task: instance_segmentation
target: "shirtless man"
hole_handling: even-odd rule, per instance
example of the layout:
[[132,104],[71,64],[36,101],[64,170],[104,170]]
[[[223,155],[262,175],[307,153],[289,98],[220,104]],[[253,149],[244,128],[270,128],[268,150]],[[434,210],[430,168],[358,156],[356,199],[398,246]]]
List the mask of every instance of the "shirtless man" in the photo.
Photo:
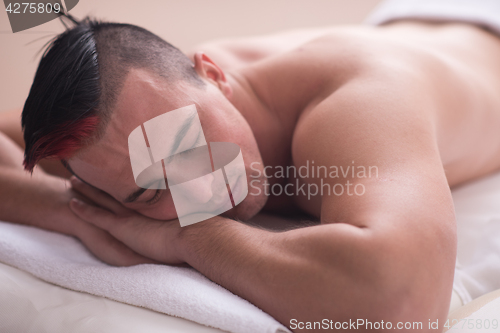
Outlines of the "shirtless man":
[[[20,129],[5,127],[0,148],[0,220],[29,224],[78,237],[98,258],[116,266],[150,262],[191,265],[213,281],[260,307],[289,328],[297,322],[365,320],[391,322],[423,322],[422,331],[428,331],[428,320],[443,323],[448,311],[456,256],[456,225],[450,187],[487,174],[500,168],[500,39],[477,26],[457,23],[440,24],[406,21],[379,27],[352,27],[297,31],[263,37],[207,43],[189,54],[203,87],[187,79],[176,79],[173,84],[150,68],[128,67],[103,130],[96,140],[82,141],[69,156],[58,155],[81,181],[74,178],[69,182],[35,167],[32,177],[22,169]],[[378,177],[326,178],[330,185],[347,182],[364,185],[364,195],[270,196],[252,194],[228,214],[180,228],[168,191],[147,190],[133,202],[125,199],[136,189],[127,149],[127,135],[135,128],[154,116],[195,103],[208,141],[236,142],[242,149],[249,182],[266,166],[303,166],[310,163],[327,166],[378,166]],[[318,225],[274,233],[238,222],[228,217],[247,219],[264,207],[267,211],[288,211],[293,205],[321,220]],[[24,117],[35,117],[25,105],[23,119],[31,134],[37,126]],[[300,178],[300,183],[321,185],[318,178]],[[269,178],[270,184],[292,182],[292,179]],[[27,148],[25,166],[34,166]]]

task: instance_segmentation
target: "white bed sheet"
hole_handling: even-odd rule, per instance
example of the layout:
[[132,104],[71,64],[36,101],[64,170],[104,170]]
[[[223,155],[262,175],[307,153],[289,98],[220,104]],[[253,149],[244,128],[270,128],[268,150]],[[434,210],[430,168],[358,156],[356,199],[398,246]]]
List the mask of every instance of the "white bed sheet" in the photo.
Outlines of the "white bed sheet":
[[194,322],[160,313],[147,309],[129,305],[104,298],[63,288],[43,281],[30,274],[13,267],[0,263],[0,332],[5,333],[110,333],[135,333],[139,332],[156,333],[183,333],[187,332],[200,333],[219,333],[224,331],[204,326]]
[[465,304],[487,293],[500,289],[500,172],[499,172],[454,189],[452,192],[457,220],[458,247],[457,252],[457,263],[455,273],[454,289]]

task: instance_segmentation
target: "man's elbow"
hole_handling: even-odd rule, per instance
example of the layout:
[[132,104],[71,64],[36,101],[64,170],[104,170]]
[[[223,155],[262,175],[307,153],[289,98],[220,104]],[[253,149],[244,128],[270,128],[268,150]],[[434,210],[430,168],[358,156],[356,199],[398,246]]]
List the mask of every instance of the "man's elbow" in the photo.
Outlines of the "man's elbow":
[[[429,322],[442,321],[447,315],[451,294],[455,260],[456,238],[450,229],[451,235],[443,231],[434,230],[433,235],[428,238],[424,235],[389,232],[385,233],[371,230],[364,230],[360,233],[356,232],[346,237],[344,245],[342,239],[338,239],[334,242],[330,241],[323,250],[332,254],[322,258],[324,270],[318,274],[323,274],[322,281],[331,281],[330,285],[324,285],[323,302],[324,309],[316,309],[324,315],[330,314],[331,319],[345,321],[361,319],[379,322],[422,322],[424,332]],[[333,247],[328,252],[327,247]]]
[[372,245],[373,251],[371,257],[377,267],[373,271],[371,285],[374,292],[372,298],[374,302],[372,307],[378,307],[380,311],[371,311],[380,318],[394,322],[422,322],[424,331],[429,328],[429,322],[433,323],[437,321],[441,323],[447,316],[451,297],[456,255],[456,234],[453,228],[439,226],[422,233],[406,233],[388,234],[383,237],[374,237]]

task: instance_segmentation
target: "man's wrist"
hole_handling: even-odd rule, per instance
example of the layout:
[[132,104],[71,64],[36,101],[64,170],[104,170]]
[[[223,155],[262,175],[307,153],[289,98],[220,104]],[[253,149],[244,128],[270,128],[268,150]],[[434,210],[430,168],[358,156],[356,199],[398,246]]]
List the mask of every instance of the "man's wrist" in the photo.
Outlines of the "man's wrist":
[[175,247],[179,260],[189,264],[193,265],[199,252],[203,251],[203,247],[206,243],[202,238],[210,237],[214,237],[214,233],[216,234],[220,232],[220,228],[223,228],[231,223],[239,223],[237,222],[220,216],[216,216],[207,220],[183,227],[182,226],[175,240]]
[[78,237],[79,231],[84,223],[72,212],[69,206],[69,202],[75,195],[66,180],[56,177],[48,176],[54,179],[46,179],[51,182],[46,187],[46,200],[45,205],[43,202],[41,209],[46,212],[40,215],[40,219],[37,223],[36,226],[44,229],[61,233],[72,236]]

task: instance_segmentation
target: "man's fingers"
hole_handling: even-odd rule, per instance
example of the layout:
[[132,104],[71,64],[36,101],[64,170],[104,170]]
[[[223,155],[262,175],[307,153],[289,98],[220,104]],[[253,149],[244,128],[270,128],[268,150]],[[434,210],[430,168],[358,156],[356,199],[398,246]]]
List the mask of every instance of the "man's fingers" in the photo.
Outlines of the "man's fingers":
[[108,194],[83,182],[76,177],[72,176],[70,179],[71,184],[73,189],[82,194],[90,199],[98,205],[108,209],[119,215],[126,215],[130,213],[129,209],[123,206],[123,205]]
[[138,254],[113,237],[107,232],[96,227],[90,224],[88,224],[84,231],[79,236],[79,238],[86,247],[97,257],[101,260],[111,265],[118,266],[129,266],[146,263],[158,263],[158,262]]
[[133,219],[121,218],[114,214],[104,209],[86,203],[80,200],[73,198],[70,202],[70,207],[75,214],[83,220],[108,232],[117,239],[126,244],[133,249],[144,254],[142,244],[150,244],[149,238],[158,236],[158,232],[150,230],[157,227],[157,226],[154,220],[143,226],[143,223],[138,219]]
[[165,243],[176,238],[179,227],[177,221],[160,221],[148,218],[138,214],[127,217],[119,217],[112,213],[101,208],[89,205],[74,198],[70,201],[70,206],[74,213],[85,221],[107,231],[114,237],[136,252],[147,257],[163,262],[168,262],[172,264],[180,263],[179,259],[175,257],[175,254],[166,252],[169,247]]
[[86,227],[84,231],[80,233],[79,237],[86,246],[100,259],[110,264],[118,266],[128,266],[143,263],[158,263],[158,261],[153,260],[137,253],[132,249],[118,239],[113,237],[112,232],[117,229],[116,226],[122,221],[114,214],[101,208],[83,202],[74,198],[70,202],[70,207],[75,214],[83,220],[89,223]]
[[70,207],[73,212],[79,217],[83,220],[99,227],[102,229],[108,230],[112,229],[116,219],[116,215],[102,208],[91,205],[84,202],[78,199],[74,198],[70,202]]

